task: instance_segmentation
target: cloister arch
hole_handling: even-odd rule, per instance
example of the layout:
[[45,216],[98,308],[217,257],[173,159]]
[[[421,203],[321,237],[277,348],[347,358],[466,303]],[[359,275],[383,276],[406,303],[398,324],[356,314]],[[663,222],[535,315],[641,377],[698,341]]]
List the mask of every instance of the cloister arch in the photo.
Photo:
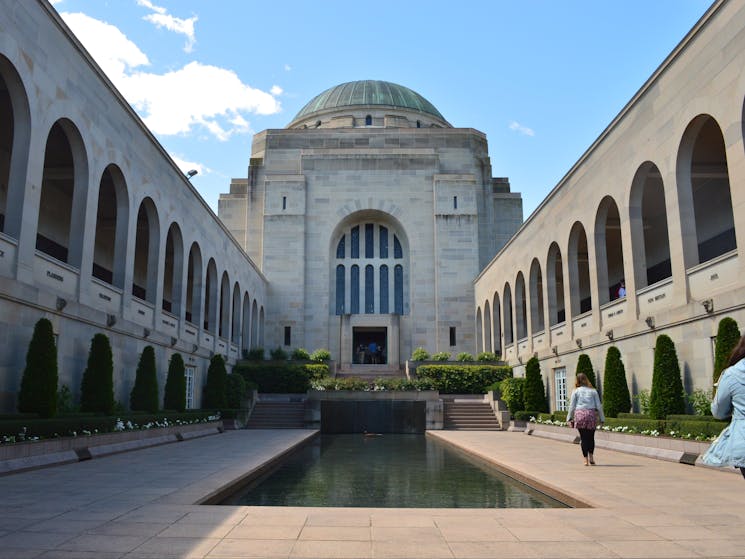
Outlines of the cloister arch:
[[564,296],[564,277],[563,262],[560,248],[555,241],[549,246],[546,269],[547,273],[549,327],[566,322],[566,316]]
[[265,321],[264,312],[264,308],[262,304],[259,313],[259,324],[258,333],[259,343],[258,341],[260,347],[264,347],[264,340],[265,342],[264,333],[265,333],[264,326],[264,319]]
[[39,207],[36,246],[38,250],[58,260],[79,268],[82,254],[82,238],[84,230],[83,224],[87,194],[88,176],[87,156],[82,138],[76,126],[69,119],[60,119],[51,127],[46,144]]
[[568,258],[570,297],[571,312],[573,317],[592,310],[592,300],[590,288],[589,257],[586,232],[583,225],[579,222],[575,222],[571,230],[569,239]]
[[484,351],[483,324],[482,314],[481,307],[478,307],[476,317],[476,330],[477,348],[477,352],[481,352]]
[[492,342],[491,314],[490,309],[490,305],[487,299],[484,306],[484,347],[485,345],[484,351],[491,352],[493,347]]
[[514,341],[513,329],[512,310],[512,298],[510,284],[506,282],[503,291],[503,296],[504,310],[503,315],[504,325],[503,323],[504,340],[505,346],[513,345]]
[[100,280],[120,288],[124,289],[125,259],[128,232],[129,216],[129,202],[127,186],[123,174],[118,166],[114,164],[109,164],[102,174],[99,187],[92,271],[92,275]]
[[251,345],[250,334],[250,294],[246,291],[243,297],[241,328],[241,349],[245,351],[249,350]]
[[620,214],[615,200],[610,196],[606,196],[601,200],[596,214],[595,227],[595,254],[599,304],[601,305],[617,298],[621,282],[625,280]]
[[540,263],[537,258],[534,258],[531,264],[529,278],[530,310],[532,336],[545,330],[544,308],[543,279]]
[[653,163],[648,161],[639,166],[632,183],[629,202],[629,209],[632,249],[634,256],[633,269],[636,288],[642,288],[664,280],[672,276],[666,202],[663,182],[658,167]]
[[202,324],[201,316],[203,292],[202,269],[202,261],[201,250],[197,242],[193,242],[189,251],[187,275],[186,310],[185,318],[189,322],[196,325]]
[[689,268],[700,263],[704,263],[736,248],[735,229],[725,145],[721,130],[716,120],[709,115],[704,114],[697,117],[689,124],[682,138],[677,159],[677,181],[679,205],[682,223],[686,226],[694,225],[696,235],[683,235],[683,252],[685,267]]
[[173,222],[169,228],[166,239],[163,285],[163,295],[162,306],[163,310],[179,316],[181,312],[183,261],[184,252],[183,243],[183,239],[180,228],[176,222]]
[[521,340],[528,337],[527,312],[526,287],[523,274],[521,270],[517,275],[515,285],[515,304],[517,339]]
[[204,329],[214,334],[217,334],[218,316],[218,282],[216,265],[214,258],[210,258],[207,267],[205,291],[205,306]]
[[28,98],[20,76],[8,59],[0,54],[0,231],[15,238],[19,237],[21,224],[22,206],[25,189],[26,172],[29,154],[31,122]]
[[230,329],[230,321],[231,311],[230,307],[231,303],[230,286],[230,281],[228,272],[224,271],[221,278],[220,293],[218,332],[219,337],[224,338],[229,337]]
[[157,208],[151,198],[147,197],[140,203],[137,216],[132,294],[139,299],[155,304],[158,277],[156,273],[158,266],[160,230]]
[[250,336],[251,340],[251,348],[255,348],[259,347],[259,339],[258,316],[258,305],[256,299],[254,299],[252,304],[251,317],[251,332]]
[[231,343],[237,345],[240,343],[241,335],[241,301],[240,286],[238,282],[236,281],[233,288],[232,312],[231,331]]
[[496,291],[493,296],[492,304],[493,334],[494,345],[493,345],[495,353],[502,354],[502,321],[499,295]]

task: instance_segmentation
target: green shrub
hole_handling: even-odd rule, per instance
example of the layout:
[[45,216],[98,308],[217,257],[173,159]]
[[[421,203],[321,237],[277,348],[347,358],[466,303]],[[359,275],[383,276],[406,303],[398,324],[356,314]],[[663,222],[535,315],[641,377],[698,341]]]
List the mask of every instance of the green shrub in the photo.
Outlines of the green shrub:
[[740,336],[739,328],[736,321],[729,317],[724,317],[719,321],[717,335],[715,341],[715,359],[713,375],[713,382],[717,383],[722,371],[728,367],[729,356],[739,340]]
[[29,413],[37,413],[42,417],[54,417],[57,412],[57,396],[58,374],[57,353],[52,324],[48,319],[42,318],[36,322],[28,348],[18,399],[18,411]]
[[67,385],[62,385],[57,393],[57,414],[67,414],[79,412],[79,406],[75,405],[72,393],[70,389]]
[[679,436],[688,434],[695,435],[703,435],[707,437],[714,437],[718,436],[728,423],[723,421],[698,421],[668,420],[666,423],[666,432]]
[[484,394],[488,386],[511,375],[513,370],[507,366],[485,365],[436,365],[424,365],[417,368],[417,376],[421,379],[430,379],[433,388],[445,394]]
[[552,414],[553,420],[566,422],[567,414],[568,416],[568,411],[555,410]]
[[424,348],[418,346],[413,352],[411,356],[411,361],[425,361],[429,359],[430,355]]
[[270,358],[277,361],[284,360],[288,360],[288,355],[286,351],[280,347],[270,350]]
[[496,354],[492,352],[481,352],[477,354],[476,360],[480,362],[493,362],[498,360],[498,358]]
[[304,393],[309,389],[311,380],[323,378],[329,374],[328,365],[323,363],[301,364],[291,362],[251,363],[246,362],[236,365],[232,372],[241,374],[246,381],[255,384],[260,393]]
[[626,426],[631,428],[637,432],[641,433],[643,431],[651,431],[655,430],[662,434],[665,432],[665,421],[662,421],[654,419],[637,419],[625,418],[621,419],[617,418],[606,417],[605,425],[609,428]]
[[649,415],[645,414],[628,412],[619,412],[617,416],[618,419],[622,419],[626,418],[631,419],[651,419]]
[[696,422],[712,422],[729,423],[729,420],[722,420],[715,418],[711,415],[707,416],[700,415],[682,414],[671,414],[666,417],[666,421],[673,421]]
[[186,408],[186,389],[185,366],[182,356],[178,353],[174,353],[171,357],[168,370],[166,383],[164,391],[164,409],[173,410],[183,412]]
[[638,392],[633,398],[637,404],[640,414],[645,415],[649,415],[649,409],[650,391],[647,389],[643,389]]
[[215,354],[211,359],[208,369],[207,378],[205,389],[203,407],[208,408],[220,409],[228,407],[227,402],[227,373],[225,363],[221,354]]
[[523,410],[515,413],[514,418],[516,420],[525,421],[529,421],[533,417],[538,418],[542,413],[534,410],[530,411]]
[[540,412],[549,412],[545,394],[545,388],[541,373],[539,360],[534,356],[527,361],[526,368],[524,390],[524,409],[531,410],[537,410]]
[[227,407],[231,409],[239,409],[243,407],[243,402],[247,395],[247,384],[242,375],[235,373],[233,373],[226,376],[226,399]]
[[612,346],[608,348],[606,356],[604,375],[604,392],[602,404],[605,416],[615,418],[621,412],[628,412],[631,408],[631,402],[630,395],[625,373],[625,368],[621,359],[621,354],[617,347]]
[[265,358],[265,352],[263,348],[254,348],[244,352],[244,359],[251,361],[263,361]]
[[135,382],[130,395],[130,409],[134,411],[142,411],[152,413],[156,413],[159,407],[157,377],[154,348],[148,345],[144,349],[140,357],[136,373]]
[[499,384],[501,394],[501,398],[506,404],[511,415],[515,416],[516,413],[524,410],[524,392],[525,378],[520,378],[510,377],[502,380]]
[[447,361],[451,358],[451,353],[449,352],[439,352],[437,353],[436,353],[431,356],[431,360],[436,361]]
[[710,405],[714,396],[713,389],[708,390],[698,389],[694,389],[691,394],[686,396],[686,400],[691,406],[696,416],[711,416],[711,410]]
[[81,398],[80,411],[85,412],[93,412],[109,415],[113,413],[115,404],[113,382],[113,356],[109,338],[100,332],[92,337],[86,369],[83,373],[81,385]]
[[584,373],[594,388],[598,387],[596,378],[593,366],[589,356],[583,353],[579,355],[575,373],[576,376],[580,373]]
[[370,383],[369,381],[354,377],[340,377],[338,378],[325,378],[318,380],[315,384],[319,389],[333,391],[365,391],[370,390]]
[[473,362],[474,360],[473,355],[467,352],[460,352],[456,357],[456,361],[461,362]]
[[650,416],[656,419],[663,419],[669,414],[685,414],[685,397],[677,355],[673,341],[669,336],[663,334],[657,337],[654,355],[654,366],[650,399]]
[[310,355],[308,351],[303,348],[297,348],[292,351],[291,358],[293,360],[310,360]]
[[331,358],[330,350],[321,348],[322,349],[316,349],[310,356],[310,360],[320,362],[329,361]]

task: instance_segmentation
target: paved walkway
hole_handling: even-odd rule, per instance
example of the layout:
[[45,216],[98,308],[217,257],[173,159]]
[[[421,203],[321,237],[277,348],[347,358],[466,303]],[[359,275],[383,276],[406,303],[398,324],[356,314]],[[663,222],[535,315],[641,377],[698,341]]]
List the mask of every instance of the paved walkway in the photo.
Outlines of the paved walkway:
[[567,494],[595,508],[522,510],[518,509],[361,509],[271,508],[193,505],[226,484],[312,434],[304,430],[240,431],[0,478],[0,558],[164,558],[177,557],[239,558],[243,557],[356,558],[613,557],[745,557],[745,480],[736,475],[607,451],[597,452],[598,466],[584,468],[578,446],[509,432],[435,432],[437,436]]

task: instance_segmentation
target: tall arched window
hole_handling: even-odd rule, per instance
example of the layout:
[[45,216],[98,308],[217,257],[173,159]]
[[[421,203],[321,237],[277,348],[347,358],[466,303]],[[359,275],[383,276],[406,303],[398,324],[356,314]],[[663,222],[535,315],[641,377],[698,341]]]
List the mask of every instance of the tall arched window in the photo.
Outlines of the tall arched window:
[[492,301],[493,328],[494,352],[501,355],[502,351],[502,332],[501,323],[502,325],[501,311],[499,295],[495,291]]
[[135,297],[155,304],[158,277],[156,273],[158,266],[160,230],[157,212],[154,202],[149,198],[145,198],[139,206],[136,235],[132,293]]
[[482,313],[480,306],[477,310],[476,319],[476,335],[477,349],[479,352],[484,351],[483,326]]
[[549,313],[549,325],[552,326],[566,322],[566,316],[564,299],[563,264],[560,247],[554,242],[549,247],[546,270],[547,270],[548,301]]
[[232,312],[231,331],[231,342],[236,345],[240,344],[241,324],[241,302],[240,287],[237,281],[235,282],[233,292]]
[[519,272],[516,279],[515,288],[515,307],[516,317],[517,339],[522,340],[528,336],[527,321],[527,314],[526,293],[524,276],[522,272]]
[[241,327],[241,350],[246,351],[250,349],[250,297],[248,292],[245,292],[243,297]]
[[514,344],[512,316],[512,298],[510,284],[505,284],[503,295],[504,309],[503,313],[504,323],[503,329],[505,344],[507,346]]
[[570,234],[568,255],[569,267],[569,284],[571,292],[570,302],[572,315],[575,316],[592,310],[592,302],[590,288],[589,262],[587,239],[584,228],[580,222],[576,222],[573,226]]
[[229,333],[230,313],[230,281],[227,271],[224,271],[222,276],[220,290],[219,322],[218,323],[219,329],[217,334],[221,337],[228,337]]
[[182,281],[183,259],[183,242],[179,226],[176,223],[172,223],[167,234],[164,273],[164,280],[162,309],[178,316],[181,310]]
[[397,264],[394,269],[394,314],[404,314],[404,306],[403,285],[404,281],[403,276],[403,267],[399,264]]
[[258,324],[259,320],[258,309],[258,304],[255,298],[252,304],[251,317],[251,331],[250,335],[251,343],[251,348],[255,348],[259,347],[259,329]]
[[346,283],[345,270],[345,265],[339,264],[336,268],[336,315],[343,315],[345,312],[345,287]]
[[120,288],[124,288],[125,258],[128,222],[128,199],[126,183],[120,169],[115,165],[111,164],[104,171],[101,178],[99,189],[92,271],[93,277]]
[[380,308],[380,314],[389,314],[389,290],[388,265],[381,265],[379,272]]
[[202,263],[201,252],[198,244],[194,242],[190,249],[188,260],[186,306],[185,318],[189,322],[196,325],[200,324],[201,315],[202,291]]
[[352,265],[350,273],[350,314],[359,314],[359,292],[360,288],[359,273],[359,265]]
[[213,258],[209,258],[207,268],[205,292],[205,308],[204,329],[214,334],[217,332],[218,316],[218,284],[216,264]]
[[530,298],[531,334],[534,335],[545,330],[544,314],[543,281],[540,264],[537,258],[534,258],[531,265],[529,282],[531,287],[529,288]]
[[374,269],[372,265],[367,265],[365,268],[365,314],[374,314],[375,310],[375,300],[374,277]]
[[484,351],[489,352],[493,351],[492,350],[491,317],[490,306],[488,299],[484,306]]

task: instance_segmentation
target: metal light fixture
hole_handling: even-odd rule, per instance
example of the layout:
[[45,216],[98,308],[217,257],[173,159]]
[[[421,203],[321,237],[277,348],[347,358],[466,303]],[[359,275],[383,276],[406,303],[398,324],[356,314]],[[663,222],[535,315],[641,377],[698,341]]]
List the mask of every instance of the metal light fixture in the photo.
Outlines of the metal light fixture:
[[649,328],[654,329],[655,327],[655,322],[654,317],[650,316],[648,316],[645,318],[645,322]]
[[188,180],[189,180],[194,176],[198,174],[198,170],[196,169],[190,169],[186,174]]
[[107,314],[107,316],[106,323],[108,327],[111,327],[116,324],[117,319],[115,315],[113,314]]
[[609,330],[605,332],[605,334],[608,338],[609,340],[613,340],[614,336],[613,330],[611,329],[609,329]]
[[552,346],[551,350],[554,354],[554,355],[558,356],[558,347],[556,346]]
[[177,338],[172,336],[171,336],[170,340],[170,344],[171,346],[175,346],[177,342]]
[[58,311],[61,311],[66,307],[67,303],[66,299],[57,296],[55,306]]
[[196,344],[192,344],[192,352],[196,352],[198,348],[198,345]]
[[581,338],[577,338],[575,341],[578,348],[582,348],[582,342]]
[[150,336],[151,332],[152,331],[148,328],[144,328],[143,333],[143,335],[146,339],[147,338]]
[[710,298],[702,301],[701,303],[708,314],[712,313],[714,310],[713,300]]

